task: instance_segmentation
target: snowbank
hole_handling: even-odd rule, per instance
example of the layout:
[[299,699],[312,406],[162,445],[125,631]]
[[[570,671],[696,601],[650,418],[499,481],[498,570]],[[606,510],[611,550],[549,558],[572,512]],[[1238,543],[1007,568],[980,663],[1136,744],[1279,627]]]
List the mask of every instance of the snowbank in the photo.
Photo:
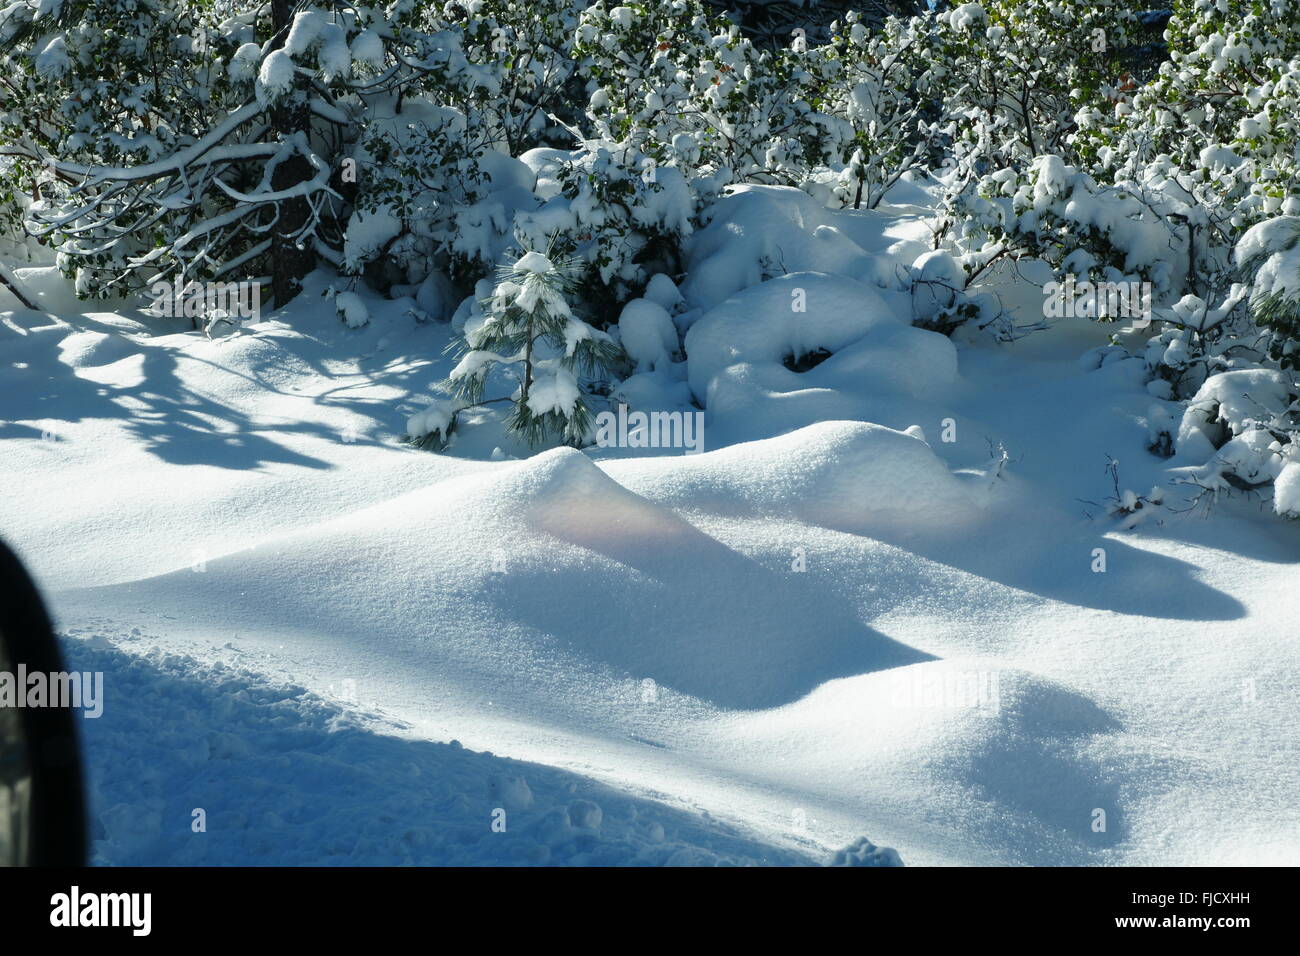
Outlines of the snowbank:
[[882,518],[905,518],[910,522],[944,521],[969,513],[975,506],[965,487],[919,436],[866,422],[822,422],[779,437],[732,446],[688,458],[609,462],[610,473],[659,503],[685,509],[722,514],[769,515],[788,514],[813,523],[846,530],[863,529]]
[[687,277],[680,290],[690,309],[708,309],[771,276],[800,272],[833,273],[892,289],[897,286],[896,264],[890,257],[871,255],[846,233],[845,215],[826,208],[807,193],[791,187],[743,185],[717,202],[710,212],[713,220],[689,240]]
[[820,349],[834,352],[879,326],[902,321],[868,285],[839,276],[810,273],[797,273],[766,281],[737,295],[709,310],[689,330],[685,339],[691,388],[699,401],[707,403],[710,382],[727,367],[739,363],[779,364],[788,358],[798,359]]

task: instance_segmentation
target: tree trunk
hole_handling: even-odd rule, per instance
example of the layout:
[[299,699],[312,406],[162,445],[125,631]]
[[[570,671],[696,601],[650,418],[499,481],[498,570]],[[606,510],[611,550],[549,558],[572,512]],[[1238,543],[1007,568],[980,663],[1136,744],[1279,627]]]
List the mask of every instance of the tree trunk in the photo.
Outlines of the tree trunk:
[[[316,255],[310,241],[297,236],[309,220],[310,207],[306,199],[300,198],[279,202],[277,222],[272,232],[272,297],[276,309],[285,306],[301,289],[300,280],[315,267]],[[305,80],[300,78],[295,89],[282,97],[271,110],[272,129],[283,140],[309,135],[310,114]],[[277,190],[286,189],[310,179],[313,173],[310,163],[301,153],[296,153],[276,166],[271,179],[271,188]],[[292,21],[294,8],[293,0],[272,0],[273,48],[284,46]]]

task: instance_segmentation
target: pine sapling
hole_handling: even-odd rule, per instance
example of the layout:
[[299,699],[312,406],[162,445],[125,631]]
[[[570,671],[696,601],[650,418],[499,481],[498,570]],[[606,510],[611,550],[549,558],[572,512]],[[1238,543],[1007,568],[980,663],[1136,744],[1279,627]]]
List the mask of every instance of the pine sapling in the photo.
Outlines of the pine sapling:
[[[463,342],[452,347],[461,357],[443,387],[453,397],[434,403],[408,421],[408,441],[422,448],[442,449],[456,426],[460,411],[469,408],[508,401],[512,407],[505,421],[508,432],[519,435],[532,448],[554,439],[577,447],[589,441],[592,431],[592,417],[578,379],[608,373],[626,361],[621,349],[610,337],[574,315],[566,296],[572,289],[579,264],[570,260],[554,262],[546,255],[533,250],[500,270],[492,295],[482,300],[483,316],[467,323]],[[512,394],[485,398],[489,374],[498,367],[509,367],[519,385]]]

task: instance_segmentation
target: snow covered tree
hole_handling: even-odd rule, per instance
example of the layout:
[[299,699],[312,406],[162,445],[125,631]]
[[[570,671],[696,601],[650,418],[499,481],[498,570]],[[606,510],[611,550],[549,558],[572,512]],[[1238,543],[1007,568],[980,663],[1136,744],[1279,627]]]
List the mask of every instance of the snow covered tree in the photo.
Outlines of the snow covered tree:
[[1238,278],[1232,252],[1248,228],[1270,217],[1300,215],[1300,156],[1294,147],[1300,128],[1300,3],[1285,0],[1264,4],[1240,0],[1179,0],[1166,30],[1169,57],[1152,80],[1116,96],[1113,114],[1094,110],[1080,114],[1080,130],[1075,139],[1076,153],[1097,181],[1142,197],[1169,225],[1172,268],[1185,292],[1210,300],[1223,295]]
[[[460,359],[445,385],[453,398],[434,403],[408,420],[408,439],[423,448],[443,448],[457,424],[457,416],[466,408],[501,402],[512,405],[505,426],[533,447],[555,438],[577,447],[591,440],[592,419],[579,377],[609,372],[625,361],[621,350],[611,338],[576,316],[565,299],[575,272],[573,262],[555,261],[533,250],[501,270],[491,296],[483,302],[482,314],[466,324]],[[508,368],[518,386],[510,395],[485,398],[490,372]]]
[[1114,0],[991,0],[955,5],[936,14],[936,44],[931,78],[943,93],[943,131],[951,141],[951,165],[945,202],[950,226],[983,219],[985,212],[979,197],[982,178],[1002,169],[1025,171],[1038,156],[1053,154],[1073,160],[1073,140],[1080,114],[1103,107],[1122,75],[1120,52],[1128,43],[1134,13]]
[[473,4],[407,5],[392,20],[397,71],[378,76],[363,88],[364,110],[359,112],[357,143],[351,155],[359,173],[341,266],[349,273],[365,271],[379,286],[421,282],[437,271],[465,286],[492,272],[501,251],[513,238],[509,212],[490,193],[512,186],[508,160],[536,147],[571,142],[572,134],[561,124],[581,116],[582,95],[572,48],[582,0],[481,0]]
[[116,287],[139,287],[161,272],[178,279],[270,276],[280,302],[292,292],[297,278],[315,263],[315,244],[339,194],[329,185],[334,165],[320,152],[315,120],[341,126],[346,117],[328,103],[327,81],[351,66],[346,34],[357,18],[342,14],[332,20],[319,10],[294,10],[286,0],[265,5],[238,0],[186,4],[171,0],[20,2],[5,9],[0,29],[11,41],[0,55],[0,73],[5,74],[1,149],[40,171],[39,196],[27,209],[27,231],[57,248],[63,270],[76,276],[79,295],[101,295]]
[[1300,369],[1300,216],[1278,216],[1255,226],[1246,233],[1236,247],[1237,263],[1248,273],[1251,280],[1250,308],[1256,322],[1267,330],[1269,336],[1268,351],[1284,368]]
[[826,52],[839,66],[838,76],[826,85],[826,111],[848,125],[850,137],[836,144],[837,159],[842,166],[835,191],[841,203],[854,208],[875,208],[893,184],[928,160],[937,138],[930,114],[933,110],[931,72],[935,51],[933,21],[919,16],[906,20],[889,17],[874,31],[868,29],[857,12],[849,11],[842,22],[834,23]]
[[426,6],[403,2],[375,10],[338,2],[296,6],[288,1],[216,0],[186,5],[175,0],[20,0],[0,12],[0,35],[11,41],[0,52],[0,152],[19,158],[18,177],[36,177],[38,194],[26,209],[26,230],[58,248],[60,267],[77,278],[80,295],[99,295],[141,287],[160,274],[177,280],[251,278],[271,281],[279,303],[294,293],[298,278],[320,261],[343,264],[349,215],[358,184],[353,147],[374,104],[399,102],[408,91],[452,78],[494,89],[504,68],[473,67],[464,56],[463,28],[450,29],[447,19],[429,19]]

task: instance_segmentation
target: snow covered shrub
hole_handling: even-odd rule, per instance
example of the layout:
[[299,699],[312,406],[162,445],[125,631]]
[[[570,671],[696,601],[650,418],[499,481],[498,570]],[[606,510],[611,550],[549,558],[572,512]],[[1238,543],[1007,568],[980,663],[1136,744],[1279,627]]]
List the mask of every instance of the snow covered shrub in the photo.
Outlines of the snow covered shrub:
[[[80,294],[106,294],[113,285],[140,286],[161,273],[183,279],[271,277],[277,302],[293,295],[299,278],[322,260],[356,271],[391,254],[396,265],[431,269],[426,260],[456,231],[455,211],[477,200],[479,185],[493,172],[479,161],[484,151],[527,147],[548,127],[542,116],[572,72],[564,37],[577,20],[573,3],[522,4],[499,1],[440,7],[402,2],[383,8],[219,0],[193,5],[170,0],[108,0],[104,2],[18,0],[0,14],[8,44],[0,52],[0,68],[17,78],[0,93],[0,143],[40,174],[39,199],[28,208],[27,228],[58,247],[60,266],[77,277]],[[408,100],[412,123],[399,119]]]
[[836,173],[834,193],[841,204],[855,208],[875,208],[888,190],[908,172],[919,167],[934,148],[936,132],[929,120],[934,32],[929,18],[886,19],[875,32],[863,25],[860,14],[849,11],[842,22],[834,24],[826,53],[834,58],[825,89],[825,111],[848,127],[827,143],[832,147],[832,172]]
[[[354,210],[348,225],[342,265],[347,272],[366,270],[371,281],[382,288],[395,282],[419,283],[436,270],[467,286],[493,270],[501,248],[510,244],[514,209],[494,199],[493,193],[515,187],[530,192],[533,184],[509,158],[570,132],[552,122],[552,114],[575,115],[566,105],[575,96],[572,39],[582,5],[578,0],[545,0],[536,4],[505,0],[482,0],[473,4],[409,5],[394,9],[396,38],[389,67],[366,88],[353,159],[359,168]],[[376,37],[376,55],[384,48]]]
[[1256,365],[1264,358],[1262,353],[1239,336],[1244,321],[1236,306],[1245,298],[1246,289],[1239,284],[1220,305],[1213,308],[1198,296],[1186,295],[1171,307],[1156,310],[1154,314],[1165,326],[1146,342],[1144,357],[1151,379],[1147,388],[1153,395],[1164,400],[1185,399],[1195,393],[1209,376],[1225,370]]
[[553,171],[561,193],[534,217],[524,217],[518,225],[522,240],[536,244],[547,234],[558,233],[558,248],[589,263],[581,287],[609,322],[655,271],[679,272],[681,245],[694,229],[697,215],[729,183],[748,174],[796,181],[802,174],[786,167],[785,148],[797,153],[816,148],[819,137],[803,136],[794,117],[812,110],[792,89],[798,82],[779,54],[760,52],[731,25],[711,15],[699,0],[673,0],[668,4],[591,5],[582,15],[573,51],[590,92],[583,124],[593,135],[581,138],[580,148]]
[[[829,44],[810,47],[802,35],[777,49],[761,50],[725,21],[712,17],[700,0],[675,0],[667,4],[593,5],[583,13],[575,50],[591,89],[586,122],[594,134],[557,174],[573,218],[558,224],[569,250],[591,262],[614,305],[624,302],[654,270],[678,272],[680,246],[725,186],[743,182],[800,186],[829,204],[875,207],[888,188],[917,163],[929,145],[922,128],[928,30],[894,19],[873,35],[852,12],[835,28]],[[541,232],[524,227],[530,239],[538,242]],[[545,229],[557,222],[543,209]]]
[[1246,232],[1236,247],[1236,258],[1239,266],[1249,273],[1252,281],[1250,307],[1256,322],[1267,330],[1269,354],[1287,369],[1300,368],[1300,216],[1280,216],[1256,225]]
[[1182,290],[1212,300],[1223,294],[1233,279],[1233,247],[1249,227],[1278,213],[1300,215],[1300,170],[1295,144],[1300,127],[1300,2],[1289,0],[1259,3],[1248,0],[1184,0],[1176,4],[1166,32],[1170,56],[1149,83],[1135,87],[1116,102],[1116,117],[1081,113],[1076,148],[1096,177],[1132,191],[1135,182],[1148,194],[1162,196],[1161,216],[1169,220],[1181,251]]
[[195,232],[210,216],[227,216],[240,205],[230,194],[257,187],[256,168],[276,154],[273,146],[252,146],[242,134],[253,122],[252,109],[238,112],[226,66],[239,44],[253,38],[256,5],[186,4],[170,0],[117,0],[41,3],[20,1],[0,11],[0,63],[0,139],[4,151],[21,158],[18,172],[37,177],[37,198],[28,209],[29,229],[58,247],[60,265],[77,279],[80,294],[107,294],[109,286],[137,270],[134,262],[147,256],[159,261],[164,245],[188,261],[224,262],[234,244],[241,255],[252,243],[229,228]]
[[23,289],[18,279],[12,272],[8,264],[31,261],[34,250],[26,240],[22,224],[26,207],[35,188],[34,178],[20,170],[18,162],[12,157],[0,155],[0,290],[6,290],[26,307],[35,308],[35,303]]
[[981,218],[964,225],[967,234],[991,239],[1021,253],[1041,258],[1055,267],[1058,273],[1084,279],[1117,283],[1150,282],[1156,296],[1183,288],[1181,264],[1187,260],[1186,244],[1179,245],[1178,219],[1197,214],[1192,206],[1160,189],[1158,184],[1125,182],[1110,186],[1098,182],[1083,169],[1066,164],[1059,155],[1037,156],[1023,173],[1009,168],[988,175],[980,185]]
[[600,0],[584,12],[574,53],[583,59],[583,73],[593,84],[587,113],[598,138],[620,149],[630,147],[645,154],[659,166],[679,166],[710,179],[714,190],[729,182],[748,181],[797,185],[809,170],[830,158],[826,134],[836,124],[818,107],[837,68],[825,49],[811,48],[798,39],[789,49],[762,52],[742,36],[736,27],[710,15],[700,0],[673,0],[665,4],[631,4],[608,7]]
[[[325,4],[296,10],[285,0],[264,4],[235,0],[190,4],[167,0],[31,3],[21,0],[4,11],[4,32],[14,40],[0,55],[0,68],[17,77],[0,132],[9,150],[42,167],[41,198],[28,209],[28,229],[57,246],[61,268],[77,276],[80,295],[106,294],[114,285],[136,286],[162,273],[186,281],[196,278],[256,278],[269,272],[277,303],[296,294],[298,280],[323,257],[337,260],[342,241],[343,179],[337,151],[352,120],[345,97],[355,87],[379,94],[424,65],[385,67],[385,38],[394,35],[381,13]],[[423,62],[437,60],[437,43],[429,41]]]
[[1144,495],[1127,488],[1121,489],[1119,474],[1119,462],[1112,457],[1108,456],[1106,471],[1112,480],[1113,494],[1104,501],[1107,516],[1117,520],[1125,530],[1133,530],[1145,521],[1164,504],[1164,490],[1157,486]]
[[1122,121],[1109,130],[1108,124],[1097,124],[1103,136],[1089,139],[1088,151],[1104,165],[1135,170],[1161,156],[1168,156],[1180,169],[1193,170],[1204,167],[1203,151],[1227,149],[1254,162],[1250,177],[1260,183],[1256,203],[1276,210],[1287,193],[1268,186],[1276,173],[1295,169],[1294,145],[1300,128],[1300,3],[1295,0],[1176,0],[1165,34],[1169,56],[1150,83],[1136,88],[1115,105]]
[[1255,490],[1274,484],[1274,510],[1281,515],[1300,518],[1300,385],[1292,374],[1274,369],[1245,369],[1215,374],[1206,380],[1184,411],[1174,446],[1181,458],[1206,463],[1192,471],[1187,481],[1214,495],[1230,490]]
[[549,171],[558,193],[535,211],[519,213],[513,225],[520,246],[531,249],[550,244],[561,254],[578,260],[581,266],[575,289],[589,305],[599,325],[607,325],[617,318],[619,306],[634,296],[655,272],[680,272],[682,243],[693,232],[699,196],[677,166],[658,166],[650,156],[630,146],[619,148],[594,142],[551,164]]
[[443,7],[449,19],[464,31],[463,50],[470,72],[479,78],[470,88],[466,110],[472,117],[471,125],[487,127],[492,145],[514,158],[534,147],[568,142],[571,134],[556,122],[576,122],[581,116],[581,84],[572,50],[580,16],[588,0],[476,0],[468,4],[449,2]]
[[[574,262],[556,262],[539,252],[527,252],[512,265],[503,268],[481,315],[466,322],[461,359],[445,383],[453,398],[434,403],[408,420],[408,439],[421,447],[442,448],[456,427],[458,414],[467,407],[507,401],[512,405],[505,427],[534,447],[554,438],[579,447],[590,439],[592,420],[580,378],[608,372],[623,362],[622,351],[609,336],[575,316],[565,298],[573,280]],[[519,386],[509,395],[484,398],[490,372],[498,368],[511,370]]]
[[1081,110],[1096,109],[1122,72],[1120,56],[1135,22],[1133,13],[1113,0],[990,0],[953,6],[936,14],[934,62],[929,81],[942,92],[944,131],[951,141],[951,167],[945,201],[951,224],[967,219],[981,220],[980,179],[1000,170],[1025,171],[1038,156],[1055,154],[1072,161],[1072,140]]

